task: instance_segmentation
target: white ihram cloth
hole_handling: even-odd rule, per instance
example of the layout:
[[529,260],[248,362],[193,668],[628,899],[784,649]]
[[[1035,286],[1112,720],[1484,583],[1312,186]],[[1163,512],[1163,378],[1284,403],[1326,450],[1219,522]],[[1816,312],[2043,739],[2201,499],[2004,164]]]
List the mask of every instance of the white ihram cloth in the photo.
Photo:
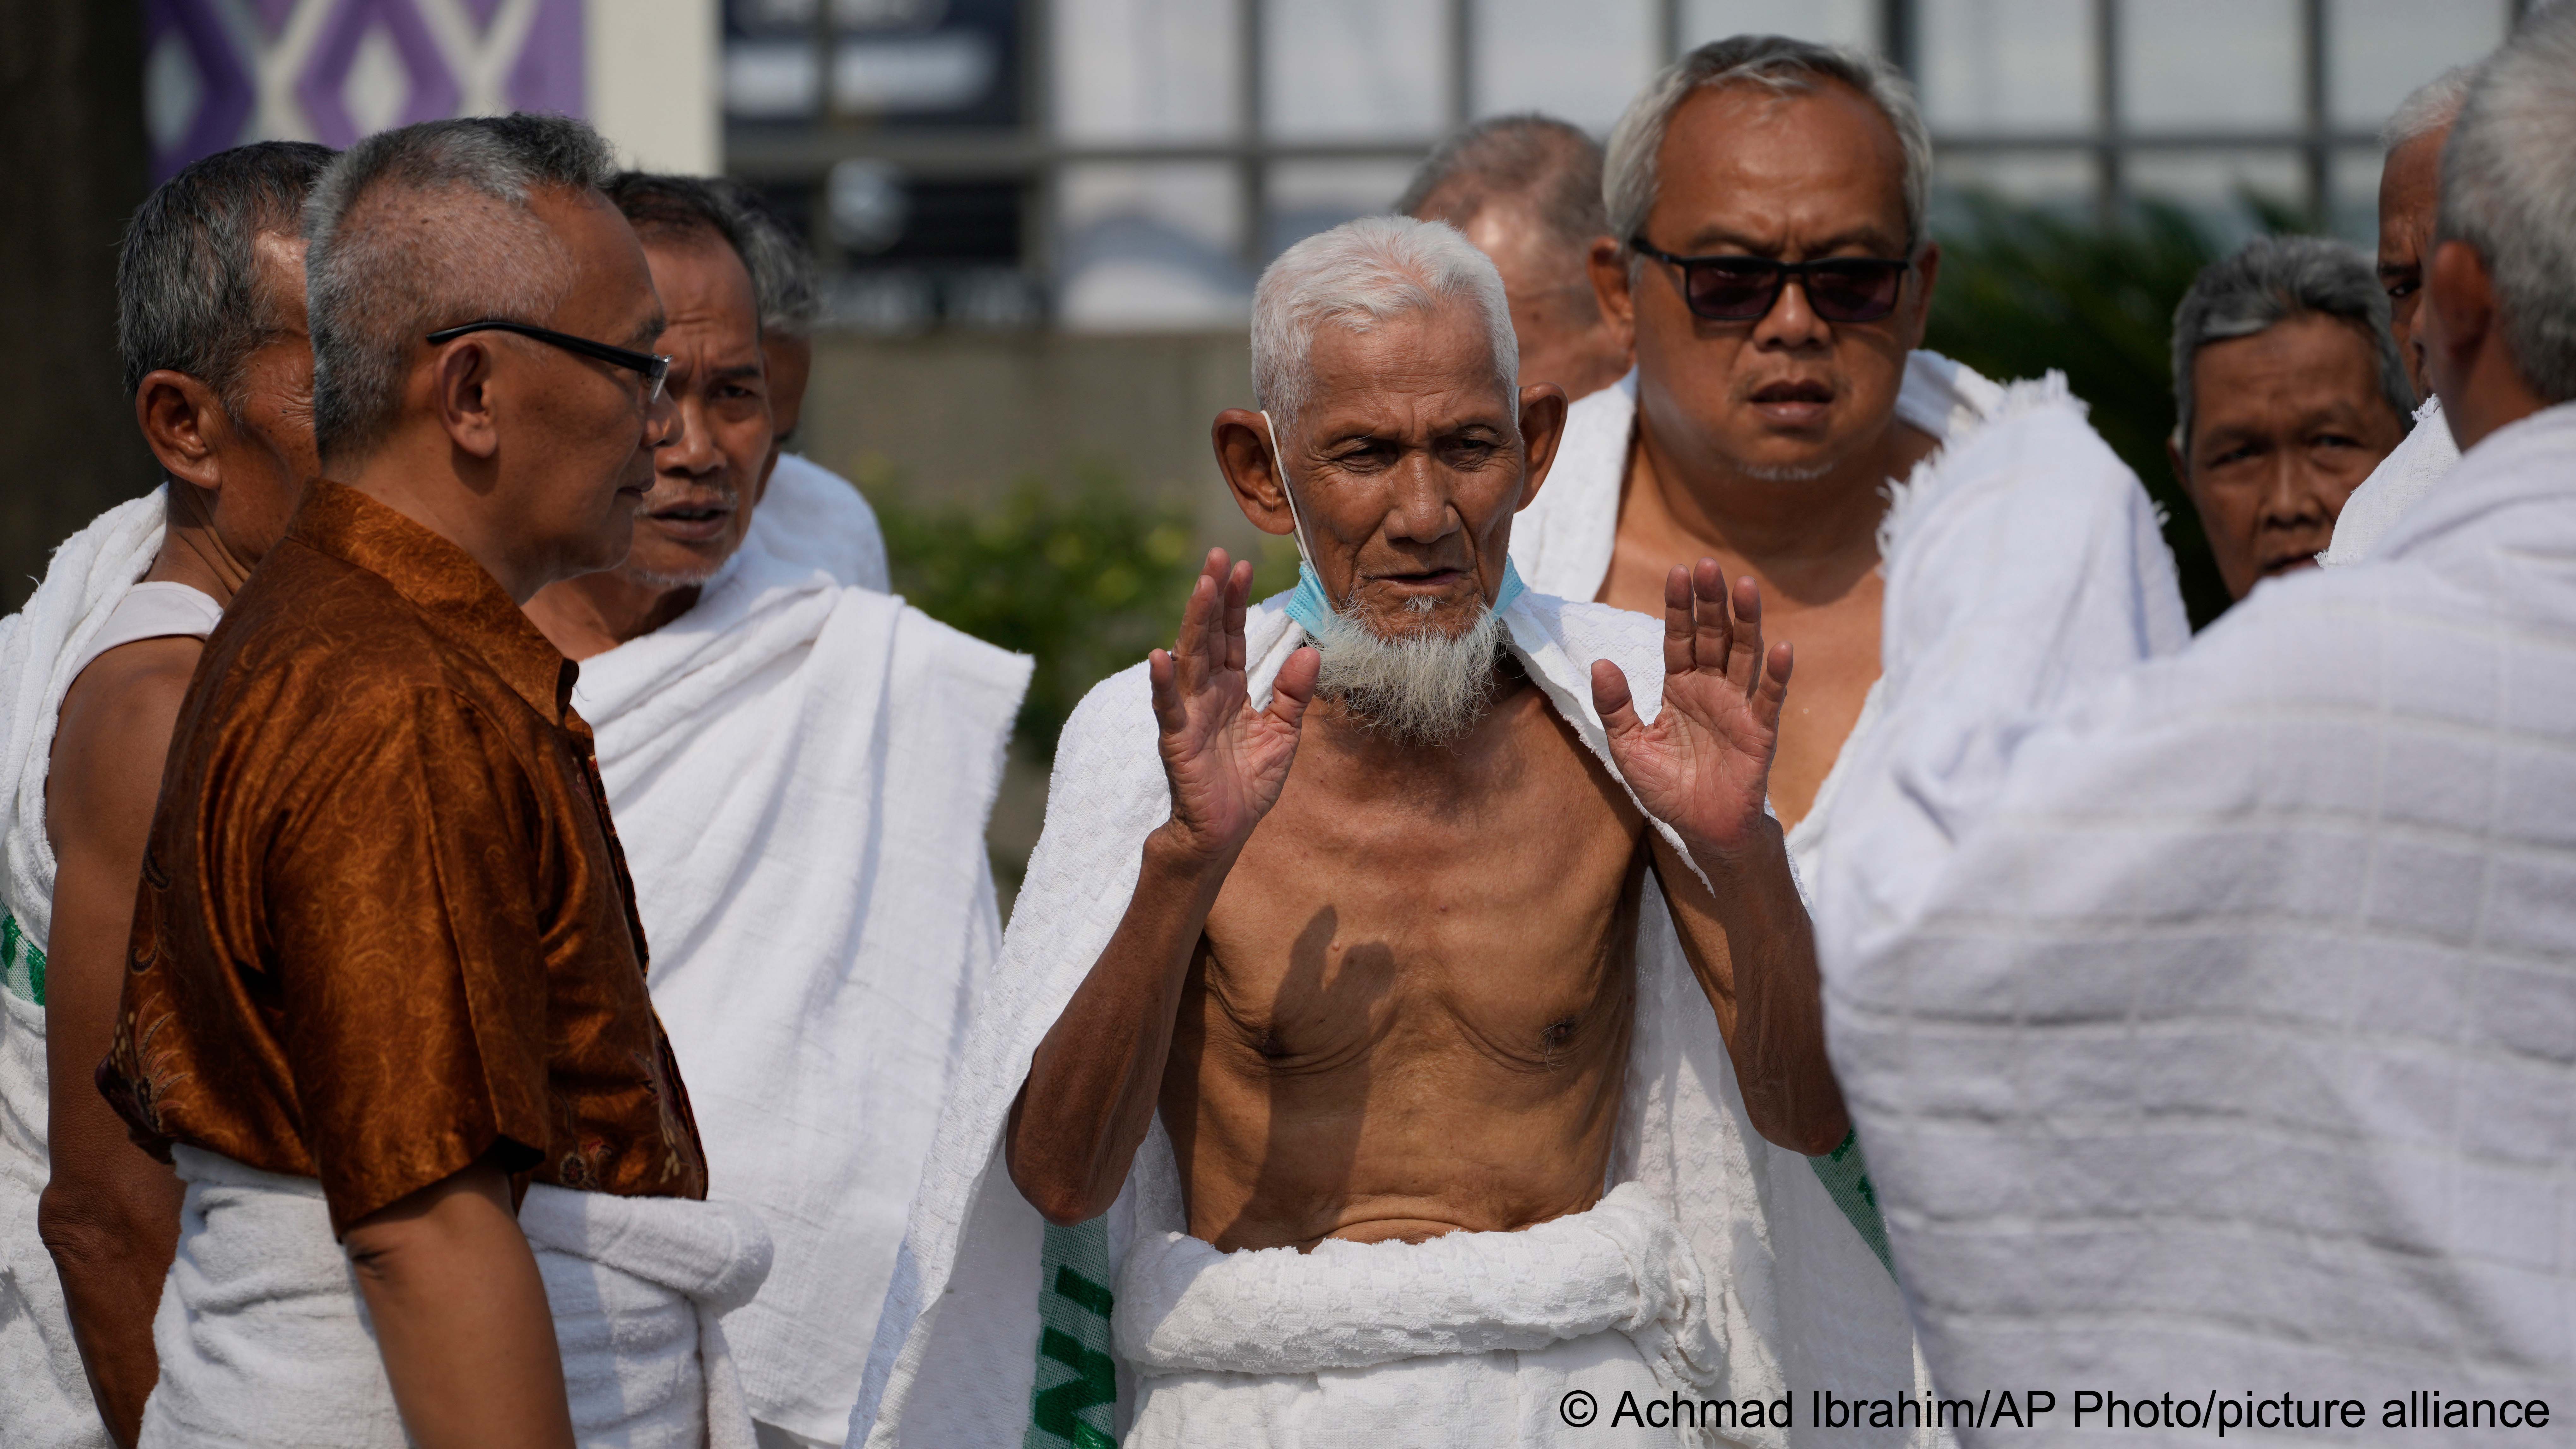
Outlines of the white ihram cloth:
[[650,950],[650,988],[689,1089],[716,1197],[753,1206],[769,1221],[779,1265],[760,1295],[727,1324],[756,1418],[831,1443],[845,1430],[922,1162],[1000,934],[984,831],[1031,661],[961,634],[882,592],[838,585],[825,571],[774,557],[757,524],[744,544],[690,610],[663,628],[582,662],[573,700],[590,725]]
[[[1855,848],[1907,856],[1872,910],[1820,921],[1833,1058],[1871,1149],[1897,1252],[1937,1374],[1957,1385],[2070,1384],[2362,1398],[2377,1429],[2382,1401],[2408,1391],[2576,1399],[2576,891],[2576,404],[2500,429],[2384,538],[2372,564],[2271,580],[2181,652],[2079,692],[1921,670],[1893,703],[1882,789],[1852,794]],[[1892,571],[1887,616],[1946,606],[1976,556],[1930,535]],[[2036,722],[2023,704],[2060,692],[2072,697]]]
[[[56,861],[45,832],[45,785],[59,708],[90,644],[150,565],[163,539],[164,497],[159,490],[110,510],[57,548],[43,581],[22,610],[0,620],[0,907],[16,925],[8,946],[13,979],[26,969],[17,957],[48,945]],[[108,1442],[73,1341],[57,1273],[37,1231],[38,1198],[49,1176],[47,1072],[43,1008],[14,989],[0,989],[0,1441],[14,1449],[103,1449]]]
[[[1019,1445],[1030,1427],[1046,1229],[999,1161],[1003,1123],[1036,1048],[1106,945],[1134,890],[1144,839],[1169,813],[1143,665],[1098,685],[1069,721],[1059,745],[1046,826],[1016,905],[995,979],[970,1039],[965,1070],[944,1109],[850,1433],[878,1449]],[[1704,1280],[1705,1318],[1713,1339],[1708,1380],[1675,1385],[1691,1397],[1776,1398],[1796,1383],[1898,1395],[1911,1385],[1910,1338],[1898,1316],[1892,1363],[1879,1326],[1818,1315],[1780,1279],[1778,1262],[1811,1258],[1815,1241],[1850,1241],[1847,1275],[1875,1288],[1887,1275],[1846,1224],[1802,1157],[1764,1142],[1750,1126],[1714,1019],[1651,876],[1639,916],[1636,1022],[1609,1181],[1634,1184],[1673,1222]],[[1643,615],[1529,592],[1502,612],[1514,648],[1551,703],[1607,767],[1606,737],[1590,703],[1589,667],[1599,657],[1621,664],[1646,719],[1661,707],[1661,624]],[[1108,1283],[1131,1248],[1186,1229],[1170,1143],[1157,1122],[1106,1221]],[[1252,609],[1245,627],[1256,703],[1305,634],[1283,614],[1284,594]],[[1493,1371],[1479,1358],[1451,1356],[1400,1369],[1369,1356],[1355,1372],[1407,1381],[1409,1393],[1468,1392]],[[1669,1364],[1610,1328],[1573,1341],[1569,1353]],[[1544,1323],[1581,1324],[1574,1307],[1595,1289],[1584,1281],[1538,1282],[1531,1291],[1557,1299]],[[1388,1263],[1466,1249],[1394,1247],[1370,1251]],[[1129,1342],[1154,1330],[1120,1307],[1116,1331]],[[1352,1443],[1366,1425],[1344,1424],[1310,1443]],[[1327,1311],[1322,1327],[1345,1337],[1359,1327]],[[1294,1325],[1297,1303],[1272,1304],[1282,1328]],[[1453,1442],[1492,1444],[1472,1422]]]
[[[139,1448],[402,1449],[407,1443],[365,1306],[317,1182],[260,1171],[218,1155],[179,1145],[172,1156],[186,1187],[178,1248],[153,1325],[161,1376],[146,1406]],[[753,1449],[751,1422],[718,1317],[748,1299],[770,1269],[770,1241],[757,1215],[737,1204],[579,1192],[538,1184],[529,1187],[518,1213],[547,1292],[577,1442],[625,1449]]]
[[2427,399],[2415,413],[2411,431],[2348,498],[2337,517],[2329,546],[2319,558],[2323,566],[2336,567],[2368,560],[2387,531],[2457,467],[2460,455],[2438,397]]
[[782,452],[759,501],[748,534],[773,555],[792,562],[824,568],[841,584],[891,592],[889,560],[876,515],[854,484],[800,455]]

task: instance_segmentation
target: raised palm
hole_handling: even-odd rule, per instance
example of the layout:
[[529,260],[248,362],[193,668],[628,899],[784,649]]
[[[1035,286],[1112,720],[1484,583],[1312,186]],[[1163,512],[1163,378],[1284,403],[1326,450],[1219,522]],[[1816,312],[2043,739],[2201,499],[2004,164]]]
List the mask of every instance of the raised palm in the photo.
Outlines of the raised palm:
[[1209,859],[1230,859],[1279,797],[1295,754],[1300,723],[1319,674],[1320,658],[1312,649],[1300,649],[1280,668],[1267,709],[1249,708],[1244,628],[1253,567],[1248,561],[1228,566],[1226,552],[1212,549],[1187,604],[1174,649],[1154,651],[1149,660],[1149,680],[1172,803],[1171,827],[1187,847]]
[[1748,577],[1729,591],[1714,559],[1702,559],[1695,569],[1673,568],[1666,582],[1665,675],[1661,710],[1651,725],[1638,718],[1628,680],[1618,666],[1604,659],[1593,666],[1592,688],[1614,761],[1645,810],[1674,829],[1697,856],[1730,855],[1752,843],[1764,828],[1767,786],[1792,659],[1787,643],[1762,649],[1759,590]]

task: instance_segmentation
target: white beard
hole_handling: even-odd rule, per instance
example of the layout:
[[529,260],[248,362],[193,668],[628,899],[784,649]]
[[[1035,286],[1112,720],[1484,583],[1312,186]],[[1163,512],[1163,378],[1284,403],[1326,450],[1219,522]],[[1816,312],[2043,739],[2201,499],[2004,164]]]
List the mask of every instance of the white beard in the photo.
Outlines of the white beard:
[[[1405,743],[1441,747],[1454,743],[1480,722],[1490,705],[1497,681],[1496,665],[1503,636],[1502,620],[1491,608],[1481,607],[1475,624],[1454,638],[1431,629],[1394,639],[1382,636],[1350,612],[1336,612],[1315,642],[1323,664],[1317,694],[1337,700],[1366,724]],[[1430,612],[1427,598],[1410,605],[1417,612]]]

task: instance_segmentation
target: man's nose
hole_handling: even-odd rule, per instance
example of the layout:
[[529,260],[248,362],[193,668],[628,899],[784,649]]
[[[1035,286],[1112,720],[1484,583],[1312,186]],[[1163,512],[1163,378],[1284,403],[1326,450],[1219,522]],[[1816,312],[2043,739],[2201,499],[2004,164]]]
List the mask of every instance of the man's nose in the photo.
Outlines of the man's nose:
[[645,416],[644,441],[646,447],[657,452],[673,439],[679,428],[680,418],[676,398],[666,389],[648,403]]
[[2326,523],[2332,516],[2326,500],[2327,481],[2308,459],[2304,448],[2294,446],[2279,448],[2265,479],[2261,503],[2261,522],[2268,527],[2295,528]]
[[1394,471],[1393,492],[1385,525],[1390,539],[1419,543],[1435,543],[1461,527],[1454,505],[1455,484],[1449,472],[1427,455],[1417,454],[1408,458]]
[[676,473],[694,477],[710,474],[723,466],[725,459],[715,446],[703,405],[695,398],[675,399],[671,412],[672,424],[656,448],[656,467],[658,471]]
[[1755,326],[1751,339],[1756,346],[1794,350],[1821,344],[1830,340],[1829,329],[1811,308],[1802,280],[1788,279],[1770,309]]

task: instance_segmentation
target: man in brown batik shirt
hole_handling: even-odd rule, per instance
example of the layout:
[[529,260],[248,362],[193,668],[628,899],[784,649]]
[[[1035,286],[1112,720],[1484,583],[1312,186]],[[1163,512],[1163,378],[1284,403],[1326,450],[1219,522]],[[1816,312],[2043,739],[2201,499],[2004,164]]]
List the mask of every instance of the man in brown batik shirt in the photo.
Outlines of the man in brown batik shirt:
[[[320,480],[209,639],[182,713],[147,853],[118,1033],[100,1085],[189,1184],[178,1252],[154,1330],[161,1369],[139,1442],[397,1446],[721,1445],[748,1437],[750,1425],[711,1422],[726,1362],[696,1325],[765,1269],[766,1239],[705,1202],[704,1159],[680,1077],[646,991],[642,935],[583,723],[569,705],[575,671],[518,609],[545,584],[618,563],[672,411],[652,347],[665,321],[640,245],[599,187],[613,172],[606,146],[575,120],[517,116],[423,124],[362,141],[318,180],[305,216]],[[732,1265],[692,1287],[668,1263],[620,1264],[540,1235],[540,1217],[575,1235],[636,1199],[661,1199],[641,1240],[677,1236]]]

